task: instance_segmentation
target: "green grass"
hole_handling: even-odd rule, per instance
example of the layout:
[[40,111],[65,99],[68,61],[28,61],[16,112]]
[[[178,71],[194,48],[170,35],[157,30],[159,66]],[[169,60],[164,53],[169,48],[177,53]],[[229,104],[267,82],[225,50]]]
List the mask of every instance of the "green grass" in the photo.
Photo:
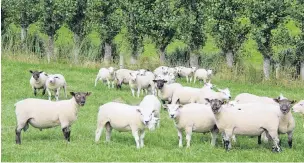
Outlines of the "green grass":
[[[190,149],[182,148],[178,148],[178,143],[177,134],[174,124],[165,111],[161,111],[161,127],[155,131],[146,133],[145,142],[145,147],[137,151],[134,140],[131,133],[120,133],[114,130],[111,143],[105,143],[105,134],[102,135],[101,142],[97,144],[94,141],[96,125],[96,116],[100,105],[116,99],[121,99],[130,104],[138,104],[143,97],[138,98],[133,98],[128,87],[124,85],[122,91],[111,89],[100,83],[94,88],[94,82],[98,69],[77,67],[69,65],[57,64],[34,64],[6,59],[2,57],[2,101],[1,105],[2,109],[2,120],[1,124],[2,138],[1,144],[2,160],[6,162],[15,161],[21,162],[40,161],[46,162],[77,161],[87,162],[92,161],[189,161],[264,161],[272,162],[277,161],[286,161],[291,162],[304,160],[304,153],[303,120],[299,115],[294,114],[296,121],[296,127],[294,135],[294,145],[292,149],[288,148],[286,135],[281,135],[283,152],[281,153],[272,153],[270,149],[272,144],[257,145],[257,138],[242,137],[238,136],[238,141],[230,152],[225,152],[219,139],[215,148],[210,146],[210,134],[202,134],[194,133],[193,135]],[[14,109],[14,104],[18,101],[27,98],[34,97],[33,93],[29,84],[30,73],[27,71],[31,69],[43,70],[49,73],[60,73],[64,75],[68,84],[68,91],[92,91],[92,95],[88,97],[86,105],[79,110],[78,119],[72,126],[71,131],[71,143],[67,144],[64,140],[60,127],[53,128],[40,131],[32,127],[26,132],[22,132],[22,145],[16,145],[14,132],[16,124]],[[243,92],[250,92],[258,95],[277,96],[281,92],[290,99],[300,100],[303,96],[304,86],[288,87],[273,86],[269,84],[244,84],[218,80],[216,76],[213,81],[219,88],[230,87],[233,96]],[[199,84],[187,84],[182,79],[182,85],[188,85],[199,87]],[[38,98],[47,99],[47,96],[42,96],[40,91]]]

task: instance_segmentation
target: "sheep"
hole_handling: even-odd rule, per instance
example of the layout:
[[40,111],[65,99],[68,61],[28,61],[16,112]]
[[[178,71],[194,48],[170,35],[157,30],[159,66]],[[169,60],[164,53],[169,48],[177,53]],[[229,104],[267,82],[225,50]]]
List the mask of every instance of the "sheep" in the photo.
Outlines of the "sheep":
[[130,77],[131,79],[130,73],[134,72],[138,72],[139,71],[135,71],[126,69],[118,69],[120,70],[115,71],[114,75],[116,82],[116,86],[117,90],[119,88],[121,89],[122,84],[129,84]]
[[101,136],[103,128],[105,127],[107,132],[106,133],[106,141],[108,142],[110,141],[112,129],[122,132],[131,131],[133,136],[135,139],[137,149],[142,148],[144,145],[145,128],[148,126],[152,127],[149,129],[151,130],[155,124],[151,124],[152,121],[157,122],[153,120],[154,114],[152,110],[146,118],[142,113],[143,108],[137,106],[133,106],[125,104],[114,102],[109,102],[99,107],[97,119],[97,127],[95,135],[95,142],[98,142]]
[[175,83],[175,75],[173,73],[169,73],[165,75],[159,75],[155,78],[157,79],[161,79],[166,80],[168,84]]
[[272,147],[273,152],[280,152],[281,148],[279,144],[278,130],[279,126],[279,121],[280,117],[278,113],[274,112],[271,110],[265,108],[278,107],[271,104],[255,104],[250,106],[257,109],[242,109],[245,107],[236,107],[228,105],[223,105],[224,103],[223,101],[216,99],[209,100],[211,99],[206,98],[205,100],[209,102],[212,110],[215,116],[217,126],[220,132],[222,132],[224,136],[223,138],[224,144],[226,151],[230,150],[231,147],[230,140],[233,135],[241,135],[254,136],[258,136],[265,132],[269,138],[273,141],[274,146]]
[[302,113],[300,114],[304,115],[304,100],[302,100],[300,101],[293,106],[293,111],[297,113]]
[[[146,116],[148,115],[149,116],[151,111],[154,111],[154,115],[156,118],[160,118],[160,114],[161,104],[157,97],[154,95],[146,95],[140,103],[139,105],[142,109],[143,107],[142,113],[143,115],[147,114]],[[157,126],[160,127],[160,120],[158,120]]]
[[46,89],[47,91],[49,96],[49,100],[51,100],[51,90],[54,91],[55,91],[55,97],[57,102],[59,98],[60,88],[63,88],[66,99],[67,97],[66,88],[67,84],[63,75],[59,74],[55,74],[53,75],[48,75],[48,79],[46,81]]
[[201,81],[201,80],[205,81],[203,82],[206,83],[208,79],[210,82],[211,78],[210,80],[212,74],[212,70],[208,69],[210,70],[202,69],[197,69],[194,74],[194,82],[195,84],[197,79]]
[[178,103],[176,104],[165,104],[164,107],[166,107],[168,111],[169,115],[170,118],[174,119],[175,125],[177,129],[178,133],[179,143],[179,147],[182,147],[182,130],[186,131],[187,148],[189,148],[191,139],[192,132],[196,132],[201,133],[211,132],[211,134],[212,140],[210,145],[215,146],[218,130],[216,126],[216,123],[214,115],[211,110],[211,107],[207,105],[194,103],[183,105],[183,106]]
[[40,90],[38,89],[43,89],[42,95],[45,95],[46,89],[46,88],[45,84],[48,77],[48,76],[45,72],[41,71],[33,71],[31,70],[29,71],[32,75],[30,79],[30,86],[31,84],[35,97],[37,94],[37,89]]
[[66,141],[70,142],[70,127],[77,119],[77,112],[79,111],[79,107],[84,105],[86,101],[86,97],[90,95],[90,92],[69,92],[73,97],[69,100],[55,101],[57,102],[47,100],[30,98],[20,101],[15,104],[15,110],[17,122],[17,126],[15,131],[16,135],[16,144],[21,144],[21,134],[22,128],[25,132],[29,127],[29,123],[30,125],[36,128],[43,129],[55,127],[60,125]]
[[149,78],[151,77],[143,76],[138,75],[138,72],[132,72],[131,74],[130,72],[131,79],[129,80],[129,84],[133,97],[135,96],[135,89],[137,89],[137,97],[139,97],[141,89],[145,89],[147,95],[148,92],[148,89],[150,89],[153,95],[154,93],[154,84],[152,80]]
[[231,97],[229,89],[227,88],[223,90],[219,89],[218,88],[219,92],[215,92],[215,91],[211,89],[210,85],[206,85],[206,83],[203,88],[199,89],[200,88],[184,87],[180,88],[175,91],[172,97],[172,103],[176,103],[178,99],[179,100],[181,104],[196,103],[206,104],[205,98],[218,99],[223,100],[227,100],[231,99]]
[[168,69],[170,69],[166,66],[161,66],[157,68],[156,68],[153,73],[156,75],[166,75],[168,73]]
[[172,67],[168,68],[168,73],[172,73],[175,77],[177,74],[177,68],[173,68]]
[[106,81],[109,89],[111,84],[112,84],[112,88],[114,88],[114,70],[116,70],[112,67],[108,67],[110,68],[101,68],[99,71],[95,80],[95,87],[96,87],[98,80],[102,80],[104,82]]
[[174,92],[178,89],[182,88],[182,85],[178,83],[167,84],[167,81],[166,81],[162,79],[157,79],[159,80],[153,80],[153,81],[155,84],[157,89],[159,90],[158,95],[160,98],[163,104],[164,103],[166,102],[164,101],[168,101],[170,104],[172,100],[172,96]]
[[196,71],[196,67],[186,68],[188,67],[180,67],[178,70],[178,72],[179,76],[184,77],[186,77],[187,83],[190,82],[190,83],[192,82],[192,78],[195,71]]
[[240,94],[235,97],[235,101],[240,104],[248,103],[257,102],[272,104],[278,104],[271,98],[267,97],[263,97],[248,93],[242,93]]

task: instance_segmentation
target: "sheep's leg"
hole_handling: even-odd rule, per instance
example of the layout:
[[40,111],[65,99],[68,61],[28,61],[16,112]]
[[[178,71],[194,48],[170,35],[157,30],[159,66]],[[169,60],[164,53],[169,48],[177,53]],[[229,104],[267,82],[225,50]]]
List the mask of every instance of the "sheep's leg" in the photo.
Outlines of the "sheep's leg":
[[132,88],[131,87],[132,96],[135,97],[135,90]]
[[95,85],[94,85],[96,88],[98,80],[100,79],[98,75],[95,80]]
[[189,81],[189,79],[187,75],[186,78],[187,84]]
[[44,86],[43,90],[42,95],[45,95],[46,91],[46,87]]
[[47,87],[48,97],[49,95],[49,100],[51,100],[51,92]]
[[108,78],[107,80],[107,84],[109,89],[110,89],[110,82]]
[[37,89],[35,88],[33,88],[34,92],[35,97],[37,94]]
[[107,123],[106,124],[106,132],[107,130],[106,135],[106,142],[109,142],[111,138],[112,128],[109,122]]
[[63,88],[65,96],[66,99],[67,97],[66,85],[64,85]]
[[193,82],[192,81],[192,75],[189,79],[189,83]]
[[112,87],[114,90],[114,81],[112,81]]
[[293,131],[287,133],[288,135],[288,144],[291,149],[292,147],[292,143],[293,135]]
[[232,137],[231,137],[233,142],[235,143],[237,140],[236,141],[236,137],[233,133]]
[[196,76],[194,76],[194,85],[196,82]]
[[183,147],[182,140],[182,131],[179,129],[177,129],[178,133],[179,143],[179,147]]
[[259,145],[263,142],[261,142],[261,136],[262,138],[261,134],[259,137],[258,135],[258,143]]
[[65,141],[66,139],[69,143],[70,141],[70,131],[71,133],[69,126],[62,128],[63,134],[65,138]]
[[140,140],[140,147],[143,148],[144,147],[144,143],[145,131],[143,130],[141,131]]
[[140,147],[140,140],[138,132],[138,129],[133,128],[132,130],[132,134],[135,140],[137,149],[141,148]]
[[192,126],[188,127],[186,129],[186,136],[187,144],[187,148],[191,147],[190,146],[191,139],[192,133]]
[[[260,143],[262,142],[263,139],[263,142],[268,142],[268,140],[269,138],[267,137],[267,134],[265,132],[262,133],[261,136],[258,137],[258,143],[259,143],[259,141],[260,141]],[[259,140],[260,139],[260,140]]]
[[21,144],[21,131],[23,128],[25,132],[26,130],[28,126],[27,127],[28,123],[27,125],[28,122],[27,121],[23,122],[25,121],[21,122],[18,122],[17,126],[15,130],[16,136],[16,144]]
[[214,146],[215,146],[217,137],[219,131],[216,127],[216,129],[213,129],[211,132],[211,138],[212,136],[211,145]]
[[139,86],[137,92],[137,96],[139,99],[141,89]]
[[268,135],[267,137],[271,138],[272,142],[273,140],[273,144],[272,151],[275,152],[281,152],[280,142],[277,131],[269,131],[265,130],[266,135]]
[[145,89],[145,93],[147,96],[148,92],[148,89]]
[[59,100],[59,96],[60,88],[57,88],[57,90],[55,90],[55,96],[57,102]]
[[100,139],[104,125],[104,123],[103,122],[99,122],[97,125],[97,128],[95,134],[95,142],[98,142]]
[[231,144],[230,140],[233,134],[233,130],[225,130],[224,137],[223,136],[224,142],[224,146],[227,152],[228,151],[231,149]]

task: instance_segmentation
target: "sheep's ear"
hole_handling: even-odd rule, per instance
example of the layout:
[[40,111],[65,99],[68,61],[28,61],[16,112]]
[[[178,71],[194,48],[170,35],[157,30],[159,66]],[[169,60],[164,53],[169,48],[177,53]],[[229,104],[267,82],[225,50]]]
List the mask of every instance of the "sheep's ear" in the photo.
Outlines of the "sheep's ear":
[[182,108],[184,106],[182,104],[178,104],[178,109]]
[[180,104],[180,100],[179,98],[176,102],[176,104]]
[[209,103],[211,103],[211,100],[209,98],[205,98],[205,100]]
[[168,83],[166,82],[168,81],[164,80],[163,79],[164,83]]
[[297,103],[296,102],[296,100],[289,101],[291,102],[291,104]]
[[154,83],[158,81],[157,80],[153,80]]
[[87,92],[86,95],[86,96],[90,96],[91,94],[91,92]]
[[167,110],[168,106],[167,104],[163,104],[163,106],[162,104],[163,108],[166,108]]
[[138,108],[135,110],[140,113],[141,113],[141,110]]
[[31,73],[33,73],[33,71],[31,70],[28,71]]
[[75,96],[77,94],[74,92],[70,92],[70,95]]
[[223,101],[221,101],[221,105],[227,104],[227,101],[225,100]]
[[45,73],[45,76],[47,76],[49,75]]
[[146,71],[150,71],[148,68]]
[[273,100],[278,103],[280,102],[280,100],[276,98],[273,99]]
[[43,71],[41,71],[38,73],[43,73]]

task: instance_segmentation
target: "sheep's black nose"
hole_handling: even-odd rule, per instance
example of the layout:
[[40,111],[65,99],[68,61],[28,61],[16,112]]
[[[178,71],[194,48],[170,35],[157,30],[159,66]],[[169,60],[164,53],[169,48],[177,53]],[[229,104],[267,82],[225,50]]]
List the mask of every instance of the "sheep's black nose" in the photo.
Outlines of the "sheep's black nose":
[[145,121],[146,126],[149,122],[150,121]]
[[174,118],[174,115],[171,115],[171,118]]

